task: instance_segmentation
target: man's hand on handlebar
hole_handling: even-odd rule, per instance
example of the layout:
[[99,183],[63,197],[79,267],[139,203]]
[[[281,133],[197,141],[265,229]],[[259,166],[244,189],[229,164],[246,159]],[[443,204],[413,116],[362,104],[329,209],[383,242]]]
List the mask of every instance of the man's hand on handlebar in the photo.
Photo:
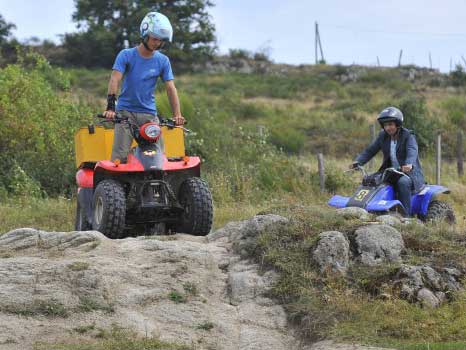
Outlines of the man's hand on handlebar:
[[183,116],[179,115],[180,116],[174,116],[173,119],[175,123],[175,125],[180,126],[180,125],[184,125],[185,123],[185,118]]
[[115,111],[111,110],[106,110],[108,111],[104,111],[103,114],[107,120],[114,120],[116,113]]
[[350,170],[358,169],[360,166],[359,162],[353,162],[349,167]]

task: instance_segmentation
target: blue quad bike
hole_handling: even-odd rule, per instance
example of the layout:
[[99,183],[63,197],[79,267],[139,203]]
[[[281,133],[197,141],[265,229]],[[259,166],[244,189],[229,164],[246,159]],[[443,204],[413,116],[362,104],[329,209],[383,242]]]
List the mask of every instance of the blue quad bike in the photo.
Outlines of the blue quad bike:
[[338,208],[353,207],[359,207],[364,209],[371,213],[380,215],[396,213],[406,216],[411,216],[416,217],[425,222],[433,221],[437,222],[444,221],[450,223],[455,223],[455,215],[451,206],[445,201],[439,200],[438,196],[441,194],[446,194],[450,193],[449,189],[443,186],[437,185],[426,185],[418,192],[412,195],[411,200],[411,212],[407,213],[401,202],[397,200],[393,184],[402,176],[407,176],[407,175],[393,168],[388,168],[382,173],[377,173],[368,175],[363,167],[357,166],[352,170],[360,170],[363,174],[363,178],[362,183],[351,197],[347,197],[336,195],[331,198],[328,203],[330,206]]

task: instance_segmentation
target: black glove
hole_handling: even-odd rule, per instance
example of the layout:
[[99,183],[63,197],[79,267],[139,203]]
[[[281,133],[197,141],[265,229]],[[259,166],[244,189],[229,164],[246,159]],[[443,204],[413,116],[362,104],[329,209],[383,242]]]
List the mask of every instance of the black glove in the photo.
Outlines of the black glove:
[[360,167],[361,166],[359,162],[353,162],[350,167],[350,169],[355,169]]

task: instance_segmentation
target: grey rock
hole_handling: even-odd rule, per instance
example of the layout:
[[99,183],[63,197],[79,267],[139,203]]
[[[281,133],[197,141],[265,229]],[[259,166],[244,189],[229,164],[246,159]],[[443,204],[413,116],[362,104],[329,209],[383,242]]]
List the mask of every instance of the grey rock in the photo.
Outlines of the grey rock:
[[[17,350],[32,349],[35,342],[67,342],[75,327],[95,324],[96,328],[109,329],[114,324],[134,330],[141,335],[160,336],[164,341],[191,344],[200,349],[236,350],[257,349],[284,349],[297,350],[302,348],[288,328],[287,318],[283,307],[268,297],[267,293],[279,277],[271,271],[261,274],[257,265],[240,259],[233,248],[273,225],[285,223],[286,219],[275,216],[263,216],[228,226],[228,230],[219,231],[214,239],[199,239],[184,235],[143,237],[111,240],[96,232],[47,232],[30,229],[15,230],[0,237],[0,249],[10,252],[9,257],[0,260],[0,342],[8,342],[8,349]],[[64,310],[68,317],[44,317],[46,310]],[[169,298],[173,290],[184,296],[185,302],[177,303]],[[210,322],[213,326],[206,337],[206,331],[198,328],[204,322]]]
[[439,305],[440,304],[444,303],[447,300],[446,293],[442,292],[436,292],[435,295],[439,301]]
[[431,267],[426,265],[421,267],[424,278],[424,284],[434,290],[438,290],[442,289],[442,278],[440,274]]
[[0,236],[0,249],[21,250],[31,248],[38,248],[45,249],[56,248],[60,249],[75,248],[91,243],[99,242],[108,239],[102,233],[95,231],[73,232],[66,233],[54,232],[48,232],[27,228],[17,229]]
[[376,221],[377,221],[383,224],[391,226],[400,226],[402,223],[400,219],[392,215],[383,215],[376,217]]
[[455,268],[444,268],[443,271],[447,274],[457,278],[461,277],[462,275],[461,271]]
[[358,229],[355,233],[356,238],[355,240],[358,253],[360,254],[359,259],[362,264],[369,265],[371,266],[385,262],[400,262],[401,260],[400,254],[404,248],[404,242],[400,233],[395,229],[387,225],[370,225]]
[[419,266],[402,265],[399,270],[396,278],[401,282],[401,296],[408,300],[414,300],[416,295],[417,291],[424,287],[424,283],[422,274],[422,270]]
[[324,232],[319,235],[320,239],[313,253],[313,257],[317,264],[319,265],[321,272],[328,270],[339,272],[345,274],[349,266],[350,254],[350,246],[348,240],[343,233],[336,231],[331,231],[327,232]]
[[[400,286],[400,296],[410,301],[414,301],[419,300],[419,291],[425,289],[430,291],[437,299],[439,303],[430,303],[429,301],[436,301],[425,290],[420,294],[427,303],[427,305],[439,305],[448,299],[448,294],[454,292],[462,290],[459,280],[461,279],[462,275],[460,271],[456,269],[444,269],[440,272],[427,265],[416,266],[402,265],[397,274],[395,283]],[[449,270],[452,274],[447,273],[445,270]]]
[[256,239],[258,235],[266,230],[275,228],[278,225],[288,223],[288,219],[278,215],[270,214],[265,215],[257,215],[248,220],[228,223],[226,226],[208,235],[207,238],[209,242],[221,241],[233,243],[233,248],[240,256],[245,258],[250,256],[254,251],[256,247]]
[[426,288],[423,288],[417,292],[417,298],[421,303],[424,307],[433,308],[437,308],[440,304],[440,302],[433,292]]
[[356,207],[349,207],[345,208],[341,208],[336,210],[337,215],[343,216],[346,219],[359,219],[365,221],[370,220],[371,216],[365,209]]

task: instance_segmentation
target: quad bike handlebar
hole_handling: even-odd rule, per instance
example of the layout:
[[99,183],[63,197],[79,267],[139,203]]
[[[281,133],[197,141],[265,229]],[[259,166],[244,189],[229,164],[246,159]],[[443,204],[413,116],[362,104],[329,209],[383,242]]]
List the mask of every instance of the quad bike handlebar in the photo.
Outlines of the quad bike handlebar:
[[361,171],[363,174],[363,176],[367,176],[368,174],[364,167],[359,164],[355,164],[352,168],[344,171],[344,173],[347,173],[355,171]]
[[[187,133],[191,133],[192,131],[182,126],[178,125],[176,125],[174,120],[170,118],[166,118],[161,116],[159,116],[159,121],[161,121],[157,124],[160,126],[165,126],[169,128],[169,129],[178,128],[182,129],[183,131]],[[96,118],[101,119],[106,119],[100,122],[110,122],[115,124],[120,123],[129,122],[129,119],[126,117],[122,117],[117,114],[116,114],[114,118],[110,119],[106,118],[107,117],[102,114],[98,114],[97,113]],[[186,120],[184,124],[187,124]]]
[[381,173],[377,172],[373,174],[369,175],[363,166],[359,164],[355,164],[351,169],[344,171],[346,173],[354,171],[360,171],[363,173],[363,177],[362,184],[366,186],[374,186],[382,183],[395,184],[400,178],[404,176],[408,177],[408,175],[402,172],[400,168],[395,168],[391,167],[386,169]]

